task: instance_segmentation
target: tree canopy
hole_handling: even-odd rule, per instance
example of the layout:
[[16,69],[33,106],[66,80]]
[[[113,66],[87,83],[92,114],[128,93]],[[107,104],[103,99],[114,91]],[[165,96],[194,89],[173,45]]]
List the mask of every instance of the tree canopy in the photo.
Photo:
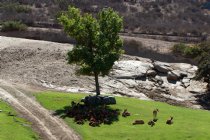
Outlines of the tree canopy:
[[63,25],[65,32],[76,40],[76,44],[72,51],[68,51],[68,63],[70,64],[74,63],[80,65],[80,73],[88,75],[94,75],[96,83],[96,91],[98,96],[100,93],[98,79],[98,75],[100,74],[104,76],[108,74],[114,64],[115,61],[118,60],[123,51],[122,50],[122,40],[118,34],[121,30],[123,25],[122,23],[122,19],[113,9],[109,8],[104,9],[98,13],[96,18],[91,15],[87,13],[83,13],[78,9],[74,7],[69,7],[67,11],[62,14],[59,18],[60,23]]
[[204,43],[200,43],[199,46],[202,51],[201,52],[199,56],[199,64],[197,74],[197,79],[201,79],[203,78],[206,83],[207,81],[208,85],[207,86],[209,92],[210,90],[210,42],[202,42]]

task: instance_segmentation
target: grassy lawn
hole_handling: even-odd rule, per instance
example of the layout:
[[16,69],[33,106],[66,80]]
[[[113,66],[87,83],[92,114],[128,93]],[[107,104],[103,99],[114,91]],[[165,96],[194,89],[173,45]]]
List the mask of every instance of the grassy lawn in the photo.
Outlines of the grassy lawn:
[[[210,112],[208,111],[196,110],[178,107],[173,106],[163,103],[148,101],[142,101],[137,99],[129,98],[117,97],[117,105],[112,106],[113,108],[117,108],[123,111],[126,107],[132,115],[130,117],[124,118],[120,116],[118,122],[115,122],[111,125],[102,125],[99,127],[90,127],[87,122],[83,125],[79,125],[75,124],[71,118],[65,118],[66,123],[75,130],[82,136],[84,140],[189,140],[210,140],[210,134],[209,132],[210,128]],[[70,105],[71,101],[78,101],[86,95],[82,94],[71,94],[51,92],[44,92],[46,93],[35,94],[38,101],[46,108],[50,110],[54,110],[63,109],[64,106]],[[157,107],[160,111],[158,115],[159,120],[153,128],[146,124],[140,125],[132,125],[132,122],[137,119],[142,119],[146,121],[146,123],[152,118],[152,111]],[[174,124],[170,126],[165,124],[167,119],[171,116],[175,117],[174,118]]]
[[[30,124],[23,119],[16,116],[15,111],[9,106],[4,102],[0,100],[0,110],[2,110],[2,112],[0,112],[0,140],[37,140],[38,138],[38,136],[34,133],[30,127]],[[13,116],[8,116],[8,114],[10,111]]]

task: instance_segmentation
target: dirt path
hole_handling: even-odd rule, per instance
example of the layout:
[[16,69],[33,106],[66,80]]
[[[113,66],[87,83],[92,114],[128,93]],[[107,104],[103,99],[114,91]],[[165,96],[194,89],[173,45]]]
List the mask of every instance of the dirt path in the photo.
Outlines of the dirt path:
[[81,138],[71,129],[60,119],[54,116],[52,116],[50,112],[44,108],[33,99],[28,96],[27,96],[13,85],[9,83],[2,80],[0,80],[0,99],[2,99],[9,103],[12,106],[25,118],[29,121],[32,122],[32,126],[40,135],[42,139],[47,140],[78,140]]

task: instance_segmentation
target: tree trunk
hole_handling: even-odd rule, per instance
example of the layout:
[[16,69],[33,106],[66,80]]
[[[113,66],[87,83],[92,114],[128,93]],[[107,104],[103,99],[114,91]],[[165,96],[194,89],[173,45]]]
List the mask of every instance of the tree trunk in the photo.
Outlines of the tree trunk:
[[100,95],[100,90],[98,78],[98,73],[94,72],[95,79],[96,93],[97,96]]

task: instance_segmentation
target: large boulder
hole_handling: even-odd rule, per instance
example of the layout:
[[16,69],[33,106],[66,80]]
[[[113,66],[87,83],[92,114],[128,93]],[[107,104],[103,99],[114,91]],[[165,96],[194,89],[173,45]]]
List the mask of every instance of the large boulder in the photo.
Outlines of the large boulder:
[[154,70],[148,70],[146,74],[146,75],[150,77],[151,75],[151,77],[155,77],[157,74],[158,73]]
[[167,77],[168,81],[177,81],[179,78],[179,76],[172,72],[168,72],[168,73]]
[[168,72],[167,79],[170,81],[177,81],[185,77],[187,77],[188,74],[186,72],[179,70],[175,70]]
[[84,104],[92,106],[103,105],[111,105],[116,104],[116,100],[115,97],[111,96],[87,96],[80,101],[84,102]]
[[170,65],[171,64],[160,62],[154,62],[154,68],[159,72],[163,73],[167,73],[172,70],[172,69]]
[[143,62],[139,61],[132,60],[129,60],[125,61],[121,61],[115,62],[114,67],[113,65],[113,70],[111,74],[115,77],[121,79],[137,79],[143,77],[145,77],[148,70],[152,69],[154,68],[152,64],[150,63]]

